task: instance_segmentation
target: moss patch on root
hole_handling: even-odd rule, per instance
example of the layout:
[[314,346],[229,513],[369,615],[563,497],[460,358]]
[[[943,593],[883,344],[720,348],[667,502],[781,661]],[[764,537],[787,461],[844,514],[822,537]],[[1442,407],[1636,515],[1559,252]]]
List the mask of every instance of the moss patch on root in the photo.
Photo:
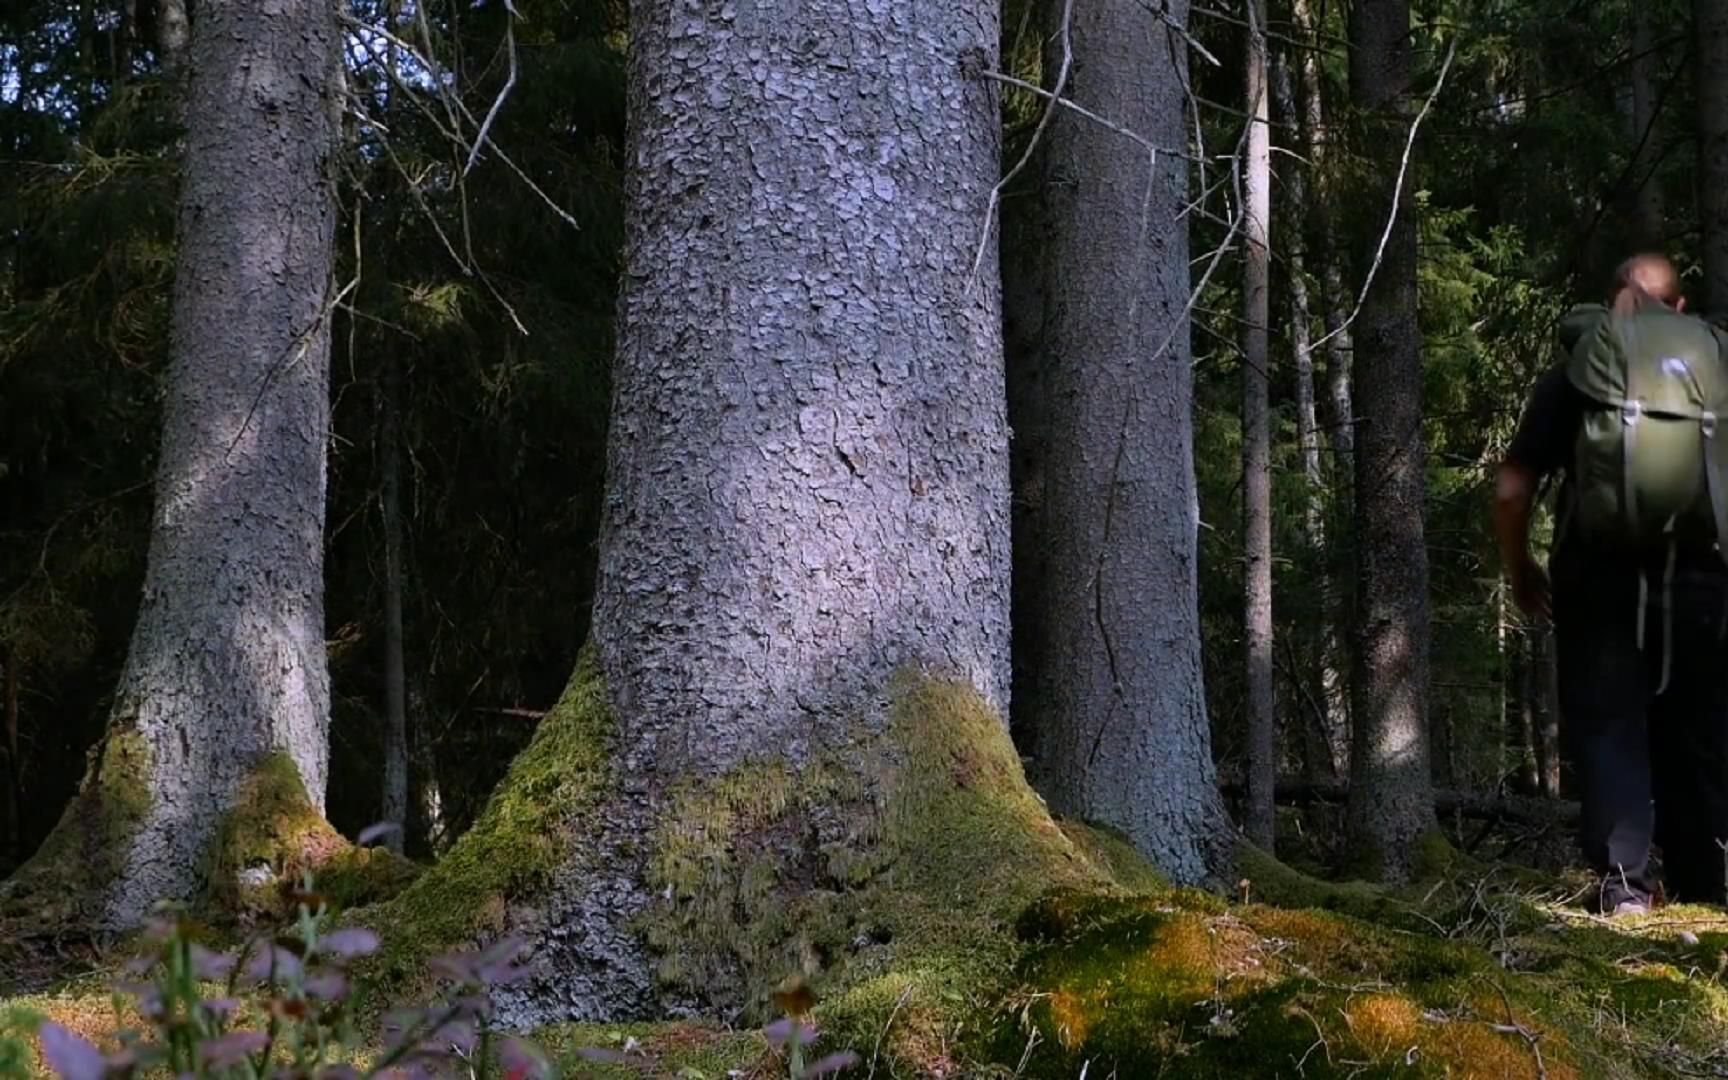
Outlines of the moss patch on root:
[[569,852],[588,811],[597,806],[610,787],[609,753],[613,728],[603,677],[591,648],[584,648],[563,697],[538,725],[529,746],[520,753],[476,822],[437,863],[389,902],[349,913],[351,920],[383,930],[383,950],[358,969],[372,991],[423,980],[427,959],[503,931],[511,905],[542,896]]
[[868,1045],[890,1027],[882,1053],[938,1071],[968,1013],[1000,991],[1021,949],[1013,936],[1014,919],[1036,898],[1055,886],[1114,893],[1125,878],[1144,886],[1157,878],[1120,838],[1080,826],[1059,828],[1025,780],[1021,764],[1000,718],[967,685],[906,675],[894,682],[886,731],[861,733],[857,745],[796,771],[780,760],[761,761],[679,790],[653,839],[650,884],[665,899],[646,914],[642,928],[662,958],[661,978],[705,998],[738,1007],[752,1023],[772,1018],[774,990],[788,977],[809,983],[825,1045]]
[[[56,930],[99,922],[106,897],[103,884],[119,874],[130,840],[151,808],[147,780],[151,766],[149,745],[133,731],[116,731],[99,744],[81,788],[37,853],[0,886],[0,938],[15,939],[40,931]],[[0,960],[5,958],[5,947],[0,945]]]
[[358,848],[339,834],[310,801],[294,761],[283,751],[266,754],[252,770],[233,807],[223,819],[209,855],[207,904],[219,914],[257,915],[276,911],[283,905],[283,885],[298,889],[306,874],[313,874],[318,895],[338,909],[388,898],[412,881],[420,868],[384,848]]

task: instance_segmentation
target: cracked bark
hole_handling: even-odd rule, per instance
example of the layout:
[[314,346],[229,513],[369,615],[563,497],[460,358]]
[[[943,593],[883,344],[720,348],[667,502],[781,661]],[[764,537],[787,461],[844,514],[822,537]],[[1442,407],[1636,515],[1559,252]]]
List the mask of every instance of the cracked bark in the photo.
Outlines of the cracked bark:
[[293,756],[314,804],[323,805],[327,767],[328,684],[323,631],[323,541],[328,385],[327,303],[335,216],[332,175],[339,115],[334,89],[341,44],[334,9],[322,0],[275,0],[260,6],[210,0],[202,5],[190,40],[172,339],[148,562],[141,605],[110,721],[110,732],[134,732],[149,750],[148,811],[132,837],[106,899],[106,921],[115,927],[135,926],[159,899],[189,897],[199,888],[203,851],[257,757],[277,748]]
[[969,681],[996,709],[1008,708],[1009,483],[999,294],[994,246],[974,283],[971,272],[989,193],[999,173],[998,94],[978,73],[995,64],[999,32],[995,7],[924,0],[766,0],[721,6],[634,0],[628,69],[627,237],[609,439],[607,488],[593,634],[619,732],[613,758],[620,784],[525,930],[538,947],[536,976],[500,997],[509,1024],[663,1014],[690,1004],[665,1000],[629,920],[645,906],[642,838],[676,780],[720,774],[756,757],[782,755],[797,765],[883,724],[889,676],[908,663]]
[[[1011,295],[1036,298],[1041,310],[1016,328],[1011,384],[1016,405],[1016,465],[1026,481],[1016,524],[1016,560],[1037,560],[1035,568],[1016,567],[1016,725],[1032,755],[1030,773],[1054,810],[1120,828],[1174,880],[1197,883],[1227,868],[1229,831],[1212,764],[1201,669],[1197,597],[1197,499],[1192,459],[1191,380],[1187,327],[1181,323],[1189,285],[1187,233],[1177,216],[1187,192],[1187,163],[1172,153],[1151,162],[1143,148],[1064,109],[1045,132],[1037,205],[1024,208],[1025,258],[1015,260]],[[1179,33],[1131,5],[1077,5],[1073,13],[1070,97],[1164,147],[1185,148],[1185,43]],[[1058,70],[1060,3],[1047,5],[1046,73]],[[1178,25],[1186,19],[1185,3],[1166,8]]]
[[1398,199],[1397,220],[1358,317],[1354,399],[1359,421],[1355,447],[1356,567],[1356,660],[1352,672],[1353,753],[1347,822],[1351,845],[1366,872],[1394,881],[1407,879],[1419,854],[1419,838],[1436,829],[1430,772],[1427,698],[1429,657],[1428,566],[1424,535],[1426,499],[1421,340],[1417,319],[1417,229],[1409,185],[1397,188],[1398,166],[1412,115],[1409,9],[1405,0],[1357,0],[1349,16],[1351,91],[1363,115],[1363,146],[1376,163],[1360,204],[1373,207],[1356,230],[1358,263],[1367,274],[1378,246],[1386,213]]

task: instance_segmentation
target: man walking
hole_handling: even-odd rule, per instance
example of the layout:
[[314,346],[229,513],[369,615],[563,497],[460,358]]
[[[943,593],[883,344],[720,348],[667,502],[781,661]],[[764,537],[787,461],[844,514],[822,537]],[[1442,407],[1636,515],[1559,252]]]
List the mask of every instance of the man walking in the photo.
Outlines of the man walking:
[[[1552,616],[1556,637],[1559,708],[1582,807],[1583,852],[1600,881],[1598,905],[1604,915],[1647,913],[1656,885],[1649,863],[1652,840],[1663,848],[1666,896],[1686,902],[1724,903],[1728,831],[1728,575],[1721,552],[1728,526],[1728,456],[1728,364],[1717,332],[1687,314],[1674,266],[1660,255],[1638,255],[1617,269],[1608,305],[1575,308],[1559,326],[1563,359],[1537,381],[1496,479],[1495,535],[1516,604],[1528,615]],[[1528,521],[1541,482],[1562,471],[1551,581],[1529,551]]]

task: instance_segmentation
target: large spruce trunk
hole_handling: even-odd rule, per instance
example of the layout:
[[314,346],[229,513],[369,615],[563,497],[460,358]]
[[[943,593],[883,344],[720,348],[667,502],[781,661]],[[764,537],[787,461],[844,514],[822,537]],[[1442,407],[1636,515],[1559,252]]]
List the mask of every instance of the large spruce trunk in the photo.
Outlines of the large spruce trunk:
[[334,224],[333,161],[338,145],[340,34],[329,0],[277,0],[260,6],[213,0],[198,5],[190,42],[172,336],[150,545],[141,606],[105,738],[83,788],[38,858],[72,860],[88,867],[91,887],[108,886],[103,914],[111,926],[134,926],[160,899],[190,897],[201,885],[207,847],[253,766],[270,750],[289,753],[315,805],[323,805],[327,773],[329,693],[324,638],[323,561],[328,413],[328,316]]
[[[1422,424],[1422,345],[1417,316],[1417,230],[1410,184],[1397,185],[1407,126],[1412,122],[1410,21],[1406,0],[1357,0],[1349,19],[1351,90],[1362,116],[1363,148],[1375,164],[1356,231],[1359,272],[1374,274],[1355,327],[1354,402],[1357,424],[1355,449],[1356,563],[1356,661],[1351,672],[1353,734],[1348,829],[1360,870],[1395,881],[1409,876],[1419,857],[1422,837],[1436,828],[1429,766],[1427,700],[1429,659],[1428,564],[1425,543],[1425,448]],[[1373,266],[1387,214],[1397,198],[1397,215],[1379,267]]]
[[[1015,451],[1036,482],[1018,521],[1017,558],[1035,557],[1049,572],[1020,576],[1016,622],[1017,655],[1016,726],[1030,732],[1031,774],[1055,811],[1116,826],[1176,881],[1199,882],[1224,866],[1228,825],[1216,787],[1203,689],[1197,599],[1197,499],[1192,453],[1190,352],[1185,308],[1190,281],[1186,224],[1187,163],[1176,152],[1150,157],[1144,148],[1095,122],[1062,109],[1045,132],[1038,226],[1024,269],[1041,277],[1042,321],[1012,365],[1017,399],[1036,398],[1038,444]],[[1066,95],[1166,149],[1185,147],[1185,42],[1180,32],[1133,4],[1077,4],[1071,13],[1072,64]],[[1049,3],[1044,67],[1049,80],[1062,66],[1062,3]],[[1186,4],[1172,4],[1164,12],[1179,27],[1186,20]]]
[[[702,988],[671,988],[636,921],[658,897],[684,899],[647,881],[656,827],[694,783],[785,763],[793,770],[883,732],[890,679],[909,668],[958,679],[1001,714],[1009,696],[1009,475],[998,275],[993,241],[974,275],[989,194],[998,174],[998,95],[982,73],[994,66],[999,37],[995,7],[920,0],[890,5],[821,0],[703,7],[635,0],[628,66],[627,233],[593,642],[612,717],[610,788],[559,873],[551,897],[522,926],[537,946],[536,975],[503,998],[508,1022],[655,1015],[702,1000]],[[817,811],[828,828],[851,829],[844,815]]]
[[1718,0],[1694,0],[1694,62],[1698,163],[1696,188],[1701,229],[1705,311],[1712,316],[1728,315],[1728,5]]

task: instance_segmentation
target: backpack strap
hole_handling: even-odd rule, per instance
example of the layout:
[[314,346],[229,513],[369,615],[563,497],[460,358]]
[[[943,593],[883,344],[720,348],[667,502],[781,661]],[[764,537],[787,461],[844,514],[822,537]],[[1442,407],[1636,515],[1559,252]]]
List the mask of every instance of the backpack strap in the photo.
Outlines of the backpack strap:
[[[1642,405],[1634,386],[1635,365],[1627,361],[1623,366],[1625,378],[1620,409],[1623,427],[1622,496],[1624,520],[1633,524],[1638,520],[1635,489],[1632,481],[1633,473],[1632,464]],[[1609,325],[1623,356],[1629,357],[1633,353],[1635,334],[1632,316],[1617,309],[1611,316]]]

